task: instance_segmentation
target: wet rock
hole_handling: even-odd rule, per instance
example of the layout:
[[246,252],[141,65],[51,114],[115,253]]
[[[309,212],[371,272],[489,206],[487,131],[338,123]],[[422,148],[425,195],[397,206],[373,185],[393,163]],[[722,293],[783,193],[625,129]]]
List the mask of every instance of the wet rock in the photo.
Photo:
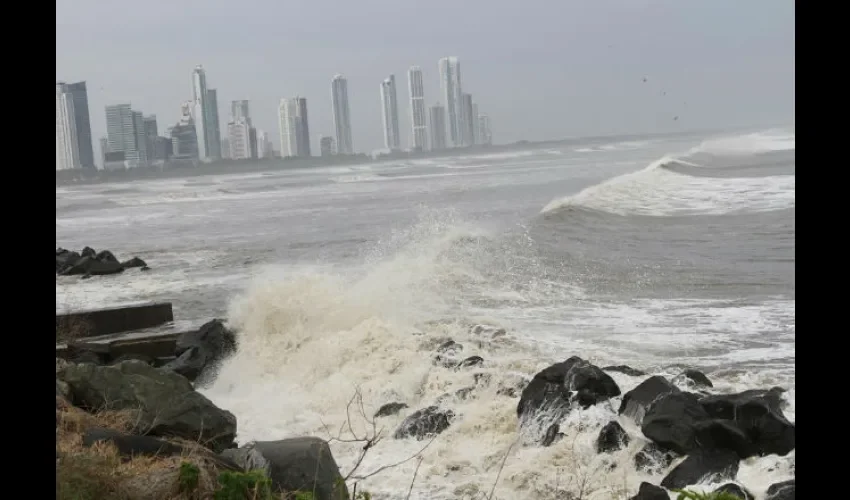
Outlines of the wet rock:
[[62,275],[104,275],[121,273],[124,270],[120,263],[116,262],[102,261],[97,260],[95,256],[84,256],[72,264],[64,268],[61,272]]
[[694,426],[696,440],[700,447],[704,449],[725,449],[734,451],[740,459],[745,459],[757,455],[758,451],[755,445],[748,439],[747,435],[730,420],[714,419],[698,422]]
[[714,490],[715,494],[725,493],[737,496],[741,500],[755,500],[755,497],[747,490],[741,486],[737,484],[733,483],[727,483]]
[[101,262],[106,262],[117,263],[119,262],[112,252],[108,250],[104,250],[100,252],[94,257]]
[[696,395],[681,392],[668,394],[655,401],[647,410],[642,423],[641,430],[645,436],[662,447],[682,454],[686,454],[698,448],[695,424],[710,419],[709,415],[699,403]]
[[139,257],[134,257],[122,263],[121,262],[122,267],[126,269],[131,268],[140,268],[147,267],[147,263]]
[[66,269],[74,265],[78,261],[83,257],[79,253],[62,249],[61,248],[57,250],[56,259],[56,273],[60,274]]
[[541,442],[542,446],[546,447],[550,446],[564,437],[564,434],[560,432],[560,426],[557,422],[548,427]]
[[690,381],[690,383],[696,387],[705,387],[712,388],[713,384],[710,380],[705,374],[698,370],[694,369],[687,369],[679,376]]
[[454,358],[449,356],[443,355],[435,355],[432,360],[432,364],[436,366],[440,366],[444,368],[455,368],[459,362]]
[[743,432],[756,448],[756,453],[760,455],[775,454],[782,456],[786,455],[795,448],[795,425],[788,421],[781,410],[781,392],[775,388],[768,391],[756,390],[734,394],[710,396],[702,398],[699,402],[709,415],[714,418],[730,420]]
[[647,482],[641,482],[638,493],[630,498],[629,500],[671,500],[666,490],[660,487]]
[[95,258],[97,254],[95,250],[93,248],[86,246],[81,252],[81,257],[86,257]]
[[482,365],[484,361],[482,357],[478,356],[470,356],[459,363],[456,367],[456,369],[467,368]]
[[475,325],[470,329],[470,333],[477,335],[484,336],[488,336],[492,338],[500,337],[506,335],[505,329],[486,325]]
[[608,453],[616,451],[628,445],[630,441],[629,436],[620,424],[616,421],[611,421],[601,429],[596,441],[597,453]]
[[767,490],[765,500],[795,500],[795,479],[791,479],[783,482],[772,484]]
[[448,353],[451,354],[455,354],[463,350],[463,345],[454,341],[454,340],[449,339],[436,348],[436,352],[442,354]]
[[652,475],[658,474],[667,469],[679,455],[671,450],[667,450],[654,443],[650,442],[634,455],[634,464],[637,471]]
[[682,392],[676,386],[663,377],[655,375],[645,380],[623,396],[618,412],[619,414],[633,418],[637,424],[641,424],[647,409],[654,401],[667,394]]
[[585,408],[620,395],[620,389],[612,378],[600,368],[576,356],[568,359],[566,363],[571,363],[565,377],[565,384],[568,390],[576,392],[576,399]]
[[237,345],[234,333],[225,327],[222,321],[217,318],[201,326],[198,330],[184,333],[178,338],[175,352],[177,358],[163,367],[186,377],[190,380],[195,380],[210,366],[235,352]]
[[412,437],[420,440],[435,435],[439,434],[448,428],[451,424],[454,414],[451,410],[442,410],[437,406],[429,406],[429,407],[419,410],[406,417],[394,434],[394,439],[401,439]]
[[644,371],[637,369],[631,367],[627,365],[615,365],[611,366],[608,366],[601,368],[605,371],[622,373],[626,375],[637,377],[647,375]]
[[152,269],[148,266],[144,266],[139,269],[142,271],[149,271]]
[[391,403],[387,403],[380,407],[374,415],[374,418],[391,416],[396,414],[403,409],[409,408],[407,404],[399,402],[393,402]]
[[686,457],[686,459],[674,468],[661,482],[661,486],[668,489],[681,489],[698,483],[708,476],[712,476],[716,479],[734,480],[738,472],[740,460],[734,452],[727,450],[697,450]]

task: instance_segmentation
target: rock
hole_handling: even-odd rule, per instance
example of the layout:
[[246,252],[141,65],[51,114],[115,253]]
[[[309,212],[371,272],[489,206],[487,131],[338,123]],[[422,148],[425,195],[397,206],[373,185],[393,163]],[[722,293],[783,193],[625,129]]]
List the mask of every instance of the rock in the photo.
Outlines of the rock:
[[275,492],[311,492],[314,500],[348,500],[349,493],[331,450],[326,441],[315,437],[303,437],[276,441],[259,441],[238,449],[225,450],[221,455],[247,470],[263,470],[270,479]]
[[56,396],[68,400],[70,399],[70,386],[62,380],[56,379]]
[[121,458],[131,458],[138,455],[149,456],[155,456],[159,455],[166,456],[180,455],[184,451],[183,447],[166,441],[148,436],[141,436],[126,434],[115,430],[103,428],[94,428],[89,430],[83,435],[82,442],[83,446],[89,447],[98,442],[107,441],[115,445]]
[[620,395],[621,391],[613,379],[606,373],[598,367],[574,355],[565,362],[571,363],[565,377],[565,384],[568,390],[576,392],[579,403],[585,408]]
[[442,354],[445,353],[449,353],[454,354],[463,350],[463,345],[458,343],[451,339],[449,339],[441,344],[435,351]]
[[713,476],[714,480],[734,480],[738,472],[740,461],[734,452],[727,450],[697,450],[691,454],[671,471],[660,483],[662,487],[669,489],[681,489],[700,482],[709,475]]
[[69,384],[72,404],[88,410],[111,409],[137,411],[137,431],[155,436],[173,436],[201,443],[215,450],[223,449],[233,442],[236,432],[236,419],[233,414],[216,406],[208,399],[194,390],[191,384],[185,377],[173,372],[152,367],[143,362],[133,360],[110,366],[99,366],[87,363],[70,365],[59,372],[56,377]]
[[747,490],[741,486],[737,484],[733,483],[727,483],[714,490],[715,494],[725,493],[737,496],[740,500],[755,500],[755,497]]
[[788,421],[781,410],[781,392],[775,388],[768,391],[758,390],[734,394],[710,396],[702,398],[699,402],[709,415],[714,418],[730,420],[740,429],[755,446],[756,454],[763,455],[771,454],[786,455],[795,448],[795,425]]
[[394,434],[394,439],[402,439],[410,437],[414,437],[419,440],[435,435],[439,434],[449,427],[455,414],[450,410],[441,410],[436,406],[429,406],[429,407],[419,410],[406,417]]
[[629,445],[630,439],[626,432],[618,422],[612,420],[602,428],[596,441],[596,445],[597,453],[610,453]]
[[81,259],[81,255],[79,253],[62,249],[57,250],[56,259],[56,273],[60,274],[67,268],[72,266]]
[[691,381],[692,384],[697,387],[707,387],[712,388],[713,384],[710,380],[705,374],[698,370],[692,369],[686,369],[680,376]]
[[681,392],[678,388],[665,378],[657,375],[647,379],[623,396],[618,412],[620,415],[624,415],[633,418],[637,424],[641,424],[647,409],[655,400],[667,394]]
[[226,328],[221,320],[214,319],[201,326],[198,330],[184,333],[178,338],[175,352],[177,358],[162,368],[172,370],[194,381],[204,372],[206,368],[234,352],[237,346],[234,333]]
[[440,366],[446,368],[454,368],[458,366],[458,361],[452,357],[441,355],[435,355],[432,360],[432,364],[436,366]]
[[637,471],[646,473],[652,475],[658,474],[667,469],[679,455],[671,450],[667,450],[654,443],[650,442],[634,455],[634,464]]
[[69,363],[67,360],[60,358],[56,357],[58,358],[55,358],[56,368],[56,373],[58,373],[63,369],[69,365]]
[[629,500],[671,500],[666,490],[660,487],[647,482],[641,482],[638,493],[630,498]]
[[475,387],[466,387],[458,390],[454,393],[455,397],[460,400],[465,400],[472,396],[475,389]]
[[608,366],[601,368],[605,371],[622,373],[626,375],[633,376],[643,376],[647,374],[644,371],[637,369],[631,367],[627,365],[614,365],[612,366]]
[[459,363],[456,367],[456,369],[466,368],[470,367],[479,366],[484,362],[483,358],[479,356],[470,356]]
[[558,423],[554,423],[548,427],[541,442],[541,446],[547,447],[553,444],[563,438],[564,434],[560,432],[560,427]]
[[125,361],[134,360],[140,361],[144,362],[149,365],[155,365],[155,358],[146,355],[141,353],[127,353],[121,355],[114,360],[109,364],[113,365],[118,364]]
[[137,257],[134,257],[122,263],[121,262],[121,266],[126,269],[130,268],[141,267],[148,267],[145,261]]
[[783,482],[772,484],[767,490],[765,500],[795,500],[795,479],[791,479]]
[[490,336],[491,338],[495,338],[500,337],[506,335],[505,329],[495,327],[486,325],[475,325],[470,329],[470,333],[475,335],[479,335]]
[[80,253],[82,257],[86,257],[95,258],[97,254],[95,250],[90,247],[86,246]]
[[755,445],[748,439],[747,435],[730,420],[716,419],[697,422],[694,427],[696,440],[700,447],[704,449],[725,449],[734,451],[740,459],[745,459],[757,455],[758,451]]
[[98,260],[93,256],[84,256],[73,264],[63,269],[61,275],[104,275],[121,273],[124,269],[119,262],[103,262]]
[[103,262],[108,262],[119,263],[118,259],[113,255],[111,251],[107,250],[100,251],[95,257],[97,261]]
[[151,268],[147,266],[144,266],[139,269],[142,271],[147,271],[151,270]]
[[662,447],[684,455],[697,448],[695,423],[711,419],[699,402],[697,397],[693,394],[680,392],[668,394],[655,401],[647,410],[642,422],[641,429],[645,436]]
[[100,354],[87,350],[82,350],[74,348],[75,349],[69,349],[70,360],[69,361],[76,364],[85,363],[100,365],[104,364],[104,361]]
[[408,404],[397,402],[393,402],[391,403],[387,403],[380,407],[374,415],[374,418],[391,416],[396,414],[403,409],[408,408]]

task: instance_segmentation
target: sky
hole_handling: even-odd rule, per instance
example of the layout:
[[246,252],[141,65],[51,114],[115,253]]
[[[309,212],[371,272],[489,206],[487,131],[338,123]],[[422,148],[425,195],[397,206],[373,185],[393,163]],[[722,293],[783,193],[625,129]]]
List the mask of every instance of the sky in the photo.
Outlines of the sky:
[[277,107],[280,97],[306,96],[314,152],[321,135],[332,135],[331,78],[341,72],[348,80],[354,147],[360,153],[382,148],[380,82],[390,74],[396,75],[403,146],[409,146],[411,133],[406,69],[415,64],[423,68],[426,104],[440,101],[437,60],[452,55],[460,59],[463,88],[491,119],[494,143],[599,135],[667,132],[691,129],[793,124],[795,112],[795,23],[794,0],[525,0],[516,3],[503,0],[241,0],[148,0],[143,3],[101,0],[56,0],[56,81],[87,81],[95,151],[99,151],[98,138],[105,135],[105,105],[131,102],[135,110],[157,115],[160,136],[180,118],[180,103],[191,98],[191,70],[200,63],[206,68],[208,87],[217,89],[221,130],[225,134],[232,100],[248,99],[255,127],[267,131],[278,149]]

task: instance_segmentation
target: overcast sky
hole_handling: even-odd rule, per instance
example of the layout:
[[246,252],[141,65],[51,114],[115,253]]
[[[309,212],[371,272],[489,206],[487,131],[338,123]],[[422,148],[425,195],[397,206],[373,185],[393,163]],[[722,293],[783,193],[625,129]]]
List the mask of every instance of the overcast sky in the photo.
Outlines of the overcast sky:
[[87,80],[94,141],[105,134],[104,105],[128,102],[146,114],[156,114],[161,135],[178,120],[180,103],[191,97],[191,71],[199,63],[206,68],[209,88],[217,88],[222,132],[226,130],[231,100],[248,99],[256,127],[268,132],[278,148],[277,104],[280,98],[300,95],[307,98],[313,147],[317,151],[319,135],[332,135],[331,77],[338,72],[347,76],[355,150],[366,152],[383,147],[379,84],[388,74],[396,74],[403,146],[409,146],[410,124],[406,70],[413,64],[424,68],[426,102],[430,105],[439,99],[437,60],[450,55],[460,58],[464,88],[491,118],[495,142],[552,139],[585,135],[655,132],[694,128],[794,123],[795,61],[794,4],[792,0],[416,0],[149,0],[142,2],[95,0],[57,0],[56,78],[65,82]]

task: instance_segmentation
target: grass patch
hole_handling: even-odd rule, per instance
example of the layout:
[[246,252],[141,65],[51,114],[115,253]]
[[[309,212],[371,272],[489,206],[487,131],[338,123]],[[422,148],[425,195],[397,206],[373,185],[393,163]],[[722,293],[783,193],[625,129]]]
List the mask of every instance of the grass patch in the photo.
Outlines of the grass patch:
[[735,494],[725,492],[716,492],[702,493],[689,490],[671,490],[678,494],[676,500],[744,500]]
[[[220,488],[214,495],[214,500],[271,500],[275,498],[273,493],[271,481],[263,471],[256,470],[247,472],[224,471],[218,477]],[[312,500],[312,493],[309,498],[295,498],[299,500]]]

